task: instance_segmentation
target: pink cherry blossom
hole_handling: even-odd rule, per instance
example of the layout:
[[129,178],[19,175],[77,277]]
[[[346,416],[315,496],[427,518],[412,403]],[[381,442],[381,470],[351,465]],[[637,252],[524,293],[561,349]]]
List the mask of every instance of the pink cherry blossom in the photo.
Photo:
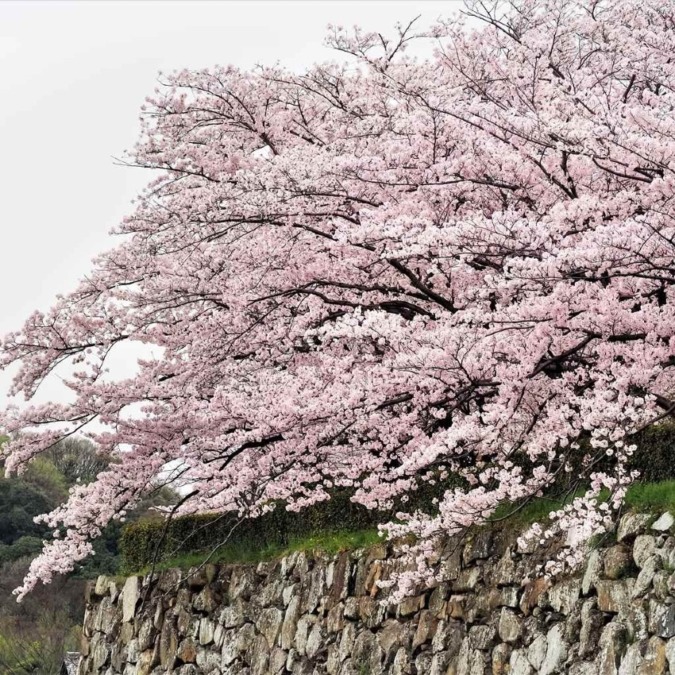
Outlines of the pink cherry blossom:
[[[398,579],[401,594],[429,576],[430,541],[488,519],[499,503],[538,494],[566,471],[591,484],[591,491],[554,515],[551,532],[533,531],[540,540],[559,530],[571,532],[572,548],[559,565],[575,564],[584,541],[609,522],[594,497],[608,487],[615,507],[633,477],[627,466],[633,433],[675,411],[675,94],[675,11],[665,0],[519,0],[467,4],[480,28],[452,18],[424,31],[402,26],[394,39],[333,28],[329,39],[347,61],[318,65],[299,75],[275,67],[246,72],[230,67],[172,73],[145,105],[142,136],[127,161],[153,170],[154,178],[118,231],[122,242],[98,259],[77,289],[2,341],[0,367],[20,364],[12,389],[28,399],[27,407],[4,410],[0,423],[13,438],[5,448],[7,468],[16,471],[65,434],[87,431],[102,449],[122,459],[43,520],[61,533],[34,562],[19,595],[85,557],[100,529],[152,489],[164,466],[193,493],[180,512],[234,511],[255,516],[280,498],[296,509],[329,498],[331,486],[355,487],[355,499],[371,508],[384,508],[428,479],[458,474],[469,487],[446,491],[435,514],[408,512],[385,528],[391,536],[414,533],[420,543],[409,550],[416,567]],[[120,382],[105,376],[108,355],[124,342],[152,345],[157,356],[140,361],[138,374]],[[41,382],[61,363],[72,364],[70,403],[30,403]],[[426,60],[409,57],[404,49],[413,40],[434,40],[435,56]],[[580,438],[590,438],[589,452],[580,460]]]

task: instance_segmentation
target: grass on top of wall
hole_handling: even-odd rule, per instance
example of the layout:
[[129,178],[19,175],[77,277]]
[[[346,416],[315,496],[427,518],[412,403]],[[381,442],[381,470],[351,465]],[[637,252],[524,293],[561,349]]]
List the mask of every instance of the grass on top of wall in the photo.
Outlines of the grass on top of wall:
[[635,483],[628,489],[625,501],[628,509],[638,511],[654,513],[668,511],[675,515],[675,480],[666,480],[664,481],[649,483]]
[[[510,503],[505,503],[499,506],[489,520],[494,523],[502,522],[514,526],[526,526],[538,522],[544,522],[548,520],[548,514],[568,504],[576,497],[583,496],[585,489],[578,489],[560,496],[535,498],[521,505]],[[656,514],[668,511],[675,515],[675,479],[649,483],[637,482],[629,487],[624,501],[624,510]],[[600,496],[600,501],[608,500],[609,493],[605,491]]]
[[[343,551],[369,547],[383,541],[376,528],[353,531],[344,530],[315,534],[304,537],[293,537],[287,545],[272,543],[265,547],[256,548],[242,544],[225,544],[210,557],[208,562],[219,563],[254,563],[281,558],[295,551],[322,552],[330,555]],[[555,498],[541,497],[522,504],[503,503],[488,520],[496,526],[501,525],[523,529],[535,522],[546,522],[550,512],[570,503],[575,497],[583,495],[585,490],[581,489]],[[675,479],[652,483],[636,483],[629,488],[625,500],[625,509],[657,515],[668,510],[675,516]],[[209,553],[203,551],[188,552],[162,561],[154,569],[185,568],[201,565]],[[151,568],[145,567],[137,573],[147,573]]]
[[[264,548],[256,549],[239,545],[224,545],[206,560],[208,553],[203,551],[187,553],[162,561],[155,566],[155,570],[178,568],[184,569],[201,565],[205,562],[223,564],[251,564],[278,559],[297,551],[306,551],[331,555],[347,550],[353,550],[372,546],[383,541],[376,528],[356,531],[340,531],[330,532],[304,537],[293,538],[286,546],[271,544]],[[146,567],[136,573],[143,574],[150,572],[150,567]]]

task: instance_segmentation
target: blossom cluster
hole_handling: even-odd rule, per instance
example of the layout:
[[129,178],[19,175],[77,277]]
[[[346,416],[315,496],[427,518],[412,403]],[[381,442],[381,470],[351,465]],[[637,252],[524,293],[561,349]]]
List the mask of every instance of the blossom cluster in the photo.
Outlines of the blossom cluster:
[[[675,93],[675,35],[672,3],[661,0],[521,0],[468,3],[466,11],[481,25],[474,29],[453,18],[423,32],[407,25],[392,39],[334,29],[330,41],[348,61],[316,65],[300,75],[272,67],[246,72],[230,67],[172,73],[145,105],[141,138],[127,161],[156,175],[117,230],[122,243],[98,258],[80,285],[45,313],[35,313],[0,345],[0,367],[20,364],[12,389],[29,404],[1,412],[0,424],[13,438],[5,448],[7,469],[16,471],[66,434],[88,432],[102,450],[122,460],[44,519],[59,535],[33,564],[20,594],[81,560],[104,525],[140,500],[172,466],[171,480],[190,491],[179,512],[233,511],[254,516],[281,499],[295,510],[328,498],[334,488],[348,487],[367,508],[388,508],[425,482],[454,475],[458,486],[445,492],[432,513],[404,512],[385,528],[391,536],[414,535],[412,572],[399,585],[406,589],[428,576],[429,541],[489,519],[501,503],[534,497],[567,475],[592,489],[554,517],[555,528],[576,533],[574,551],[607,520],[597,498],[605,488],[614,506],[630,480],[631,435],[675,412]],[[140,360],[136,375],[119,381],[105,373],[109,357],[124,343],[152,345],[155,357]],[[43,404],[31,401],[43,380],[70,363],[72,402]],[[413,40],[434,40],[434,58],[411,58],[405,50]]]

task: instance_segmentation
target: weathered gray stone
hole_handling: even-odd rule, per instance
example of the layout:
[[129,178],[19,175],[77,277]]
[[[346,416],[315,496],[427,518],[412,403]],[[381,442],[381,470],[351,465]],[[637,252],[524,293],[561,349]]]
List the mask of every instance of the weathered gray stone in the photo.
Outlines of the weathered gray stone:
[[314,624],[308,636],[305,649],[306,649],[306,654],[310,661],[313,661],[318,653],[322,649],[323,639],[323,631],[321,623],[318,622]]
[[259,632],[266,638],[268,646],[270,650],[275,646],[281,627],[284,616],[283,612],[276,608],[267,608],[262,611],[258,620],[255,625]]
[[175,627],[169,621],[165,621],[160,635],[159,646],[159,658],[161,666],[166,670],[170,671],[174,668],[178,646],[178,636]]
[[139,599],[139,578],[136,576],[131,576],[126,579],[122,593],[122,621],[125,622],[131,621],[135,615],[136,605]]
[[475,560],[483,559],[487,559],[490,555],[493,538],[493,533],[491,529],[487,528],[477,530],[471,534],[464,548],[462,559],[464,565],[467,566]]
[[531,675],[535,672],[524,650],[514,650],[511,654],[509,662],[510,670],[508,675]]
[[522,620],[511,610],[503,608],[500,614],[498,629],[499,638],[506,643],[514,643],[518,641],[522,633]]
[[419,616],[418,625],[412,640],[412,649],[414,650],[418,647],[432,640],[435,634],[438,624],[438,620],[430,610],[422,610]]
[[391,675],[409,675],[412,671],[411,660],[408,652],[404,648],[400,648],[395,655],[391,668]]
[[356,638],[351,655],[352,661],[356,667],[358,672],[371,672],[375,675],[383,672],[382,668],[383,652],[376,640],[374,634],[368,630],[360,633]]
[[230,604],[223,607],[218,619],[218,622],[226,628],[232,628],[240,626],[244,623],[245,619],[244,614],[244,604],[242,600],[238,598]]
[[651,587],[655,574],[661,566],[661,559],[655,555],[653,555],[646,560],[645,560],[635,582],[632,592],[632,597],[637,598],[642,596],[647,593]]
[[650,601],[649,608],[649,629],[659,637],[669,639],[675,637],[675,604],[665,605],[654,601]]
[[667,640],[665,650],[666,656],[671,672],[675,672],[675,638],[670,638],[672,639]]
[[519,597],[518,590],[515,586],[509,586],[500,588],[499,599],[499,605],[514,608],[518,607],[518,595]]
[[563,668],[567,655],[568,647],[564,639],[563,634],[564,628],[562,624],[557,624],[550,629],[547,634],[547,647],[545,656],[538,673],[542,675],[550,675],[563,672]]
[[433,654],[430,666],[429,675],[446,675],[448,665],[450,661],[449,655],[445,652],[441,652]]
[[595,654],[602,628],[604,625],[604,616],[597,608],[597,600],[593,598],[583,602],[580,614],[581,626],[579,634],[579,655],[582,657],[589,657]]
[[214,595],[211,588],[208,584],[198,593],[193,597],[193,605],[194,609],[200,612],[209,613],[213,612],[219,605],[217,600]]
[[485,675],[487,666],[487,656],[480,651],[471,647],[469,639],[465,638],[462,643],[457,659],[451,665],[447,671],[448,675]]
[[581,582],[577,579],[570,579],[553,585],[548,591],[548,600],[551,606],[554,610],[567,616],[573,609],[579,598],[581,590]]
[[111,636],[116,635],[118,631],[121,618],[117,608],[110,597],[103,597],[100,603],[98,610],[94,619],[94,629],[100,631],[106,635]]
[[162,625],[164,620],[164,609],[162,603],[158,603],[155,609],[153,617],[153,627],[158,630],[161,630]]
[[[433,656],[431,653],[423,651],[416,656],[414,660],[415,668],[417,672],[424,673],[430,673],[432,666]],[[370,672],[367,669],[366,672]]]
[[256,595],[257,602],[263,607],[276,606],[283,602],[283,593],[285,589],[285,583],[280,579],[276,579],[264,585]]
[[199,673],[216,673],[220,674],[221,659],[219,654],[200,648],[197,650],[196,663]]
[[97,577],[94,588],[94,593],[98,596],[103,596],[108,593],[108,589],[109,577],[102,575]]
[[477,649],[483,651],[490,650],[494,642],[497,632],[494,626],[490,625],[474,625],[469,630],[469,643],[473,649]]
[[502,556],[493,571],[492,580],[496,586],[509,586],[519,582],[515,561],[513,559],[510,547]]
[[316,617],[309,615],[303,615],[298,621],[294,644],[296,650],[299,655],[304,656],[306,653],[307,640],[312,627],[316,621]]
[[345,624],[344,611],[344,604],[337,604],[328,613],[326,621],[327,633],[337,633],[341,632]]
[[637,536],[633,545],[633,558],[636,564],[639,568],[643,567],[647,560],[654,556],[656,549],[656,540],[654,536],[642,534]]
[[642,601],[634,601],[621,608],[617,617],[618,621],[626,627],[629,642],[638,641],[642,641],[648,637],[648,625],[647,616]]
[[589,555],[582,581],[581,588],[582,595],[588,595],[591,590],[594,589],[596,581],[599,580],[603,565],[601,556],[598,550],[593,550]]
[[635,582],[634,579],[624,579],[613,581],[599,581],[595,584],[598,595],[598,607],[601,611],[606,612],[617,613],[630,602],[633,588]]
[[672,528],[675,523],[675,518],[669,512],[665,512],[651,525],[651,529],[660,532],[664,532],[668,531]]
[[448,598],[450,594],[450,587],[448,583],[441,583],[434,588],[429,597],[428,609],[438,618],[443,618],[445,614],[446,604]]
[[325,589],[325,573],[322,566],[317,565],[311,572],[309,578],[309,583],[303,593],[301,607],[303,613],[310,613],[314,611],[318,605],[321,597]]
[[386,613],[386,607],[375,599],[369,596],[364,596],[357,599],[357,617],[369,628],[377,628],[382,622]]
[[655,573],[652,583],[654,595],[660,600],[663,601],[671,595],[671,588],[669,582],[670,572],[664,570],[660,570]]
[[618,675],[635,675],[638,673],[638,669],[643,659],[640,649],[640,643],[633,643],[628,646],[618,669]]
[[436,652],[445,651],[450,658],[455,657],[459,652],[463,641],[466,636],[466,626],[461,622],[450,619],[449,620],[440,622],[432,641],[432,651]]
[[340,637],[339,652],[339,658],[342,663],[344,661],[349,657],[352,652],[357,633],[356,625],[352,623],[347,623]]
[[227,631],[221,624],[215,624],[213,643],[216,650],[221,650]]
[[127,660],[131,663],[137,663],[139,657],[141,653],[138,646],[138,639],[132,639],[128,642],[127,649]]
[[[405,617],[415,614],[423,608],[425,603],[425,599],[424,594],[420,596],[412,597],[404,599],[398,606],[398,616]],[[347,612],[347,603],[345,606],[345,616],[350,616]]]
[[225,637],[221,649],[221,668],[225,669],[231,665],[241,654],[243,650],[240,650],[238,642],[233,634],[233,631],[229,631]]
[[604,578],[612,580],[616,580],[624,578],[635,569],[631,548],[623,544],[619,544],[611,547],[604,553],[603,566]]
[[271,652],[268,663],[268,673],[271,675],[277,675],[283,672],[284,670],[288,655],[285,651],[278,647],[275,647]]
[[645,531],[648,523],[651,518],[648,514],[643,514],[627,513],[620,520],[617,531],[617,541],[620,542],[631,538],[640,533]]
[[95,643],[92,650],[91,660],[94,670],[102,670],[109,658],[111,653],[111,648],[105,641],[101,640]]
[[547,637],[541,634],[537,635],[528,648],[527,653],[527,659],[532,666],[538,672],[543,662],[547,652]]
[[457,578],[453,583],[453,590],[459,592],[464,592],[474,590],[480,578],[480,569],[476,567],[472,567],[467,569],[461,570]]
[[491,661],[492,675],[507,675],[510,671],[510,666],[509,662],[511,654],[511,646],[506,644],[500,643],[492,651]]
[[204,646],[209,644],[213,642],[214,635],[215,629],[215,622],[206,617],[199,620],[199,633],[198,637],[200,645]]
[[244,566],[234,567],[230,578],[229,591],[230,602],[240,598],[245,600],[249,598],[254,591],[255,587],[255,576],[253,570]]
[[596,662],[599,675],[610,675],[616,673],[619,664],[626,649],[627,635],[627,631],[623,625],[615,620],[606,625],[601,634],[599,642],[600,650]]
[[281,596],[283,606],[287,607],[292,599],[294,597],[298,596],[299,592],[298,584],[291,584],[283,586],[282,594],[282,598]]
[[407,625],[392,619],[385,621],[381,629],[377,632],[376,637],[377,641],[383,652],[386,661],[390,661],[389,657],[395,655],[401,648],[410,646],[410,631]]
[[661,639],[657,637],[651,637],[648,642],[646,648],[642,661],[639,666],[637,671],[638,675],[664,675],[667,671],[666,646],[665,642]]

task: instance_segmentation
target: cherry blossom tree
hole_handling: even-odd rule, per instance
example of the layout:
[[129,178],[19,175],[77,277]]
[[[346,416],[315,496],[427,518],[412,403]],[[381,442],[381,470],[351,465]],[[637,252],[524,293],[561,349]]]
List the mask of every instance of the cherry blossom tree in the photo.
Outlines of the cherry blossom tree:
[[[234,511],[254,516],[279,499],[296,509],[330,498],[333,487],[350,486],[356,500],[372,508],[386,507],[424,482],[457,475],[466,487],[447,490],[433,513],[405,512],[387,528],[390,535],[414,534],[417,569],[398,579],[401,592],[426,577],[425,556],[433,539],[485,521],[500,503],[536,496],[568,472],[591,488],[553,516],[554,528],[569,531],[577,544],[559,564],[575,564],[583,540],[605,526],[634,476],[626,465],[635,448],[631,435],[675,412],[675,93],[675,5],[669,0],[486,0],[467,4],[464,14],[422,31],[414,24],[398,27],[396,38],[332,27],[329,39],[343,61],[318,65],[299,75],[277,67],[245,72],[229,67],[172,73],[144,108],[142,137],[127,161],[156,175],[118,231],[122,243],[99,258],[77,289],[3,340],[0,364],[20,363],[12,391],[28,398],[27,406],[5,410],[0,422],[12,439],[4,449],[8,470],[18,470],[62,438],[86,430],[104,452],[122,458],[93,483],[74,489],[67,504],[43,518],[56,532],[32,567],[19,595],[83,558],[106,523],[137,503],[167,465],[189,489],[179,512]],[[106,373],[108,356],[124,342],[153,345],[156,356],[139,361],[137,374],[121,381]],[[70,403],[37,404],[30,401],[49,373],[70,363]],[[435,42],[434,58],[415,59],[405,49],[418,39]],[[595,498],[604,487],[612,496],[601,506]]]

